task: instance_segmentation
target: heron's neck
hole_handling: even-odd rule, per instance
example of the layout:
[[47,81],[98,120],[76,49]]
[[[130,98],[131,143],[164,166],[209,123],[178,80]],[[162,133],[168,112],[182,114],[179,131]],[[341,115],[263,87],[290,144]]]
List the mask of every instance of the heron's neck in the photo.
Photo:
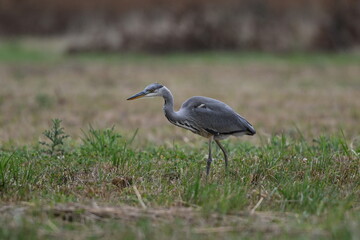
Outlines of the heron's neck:
[[172,94],[168,88],[164,87],[163,97],[165,102],[163,108],[165,115],[170,122],[174,121],[178,118],[177,114],[174,110],[174,99]]

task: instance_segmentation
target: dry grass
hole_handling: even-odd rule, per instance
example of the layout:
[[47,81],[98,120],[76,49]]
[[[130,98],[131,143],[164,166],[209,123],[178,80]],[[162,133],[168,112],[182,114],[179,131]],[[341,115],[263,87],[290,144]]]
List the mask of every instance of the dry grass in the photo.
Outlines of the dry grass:
[[81,136],[81,129],[86,129],[90,123],[97,128],[114,127],[120,132],[130,136],[137,128],[141,129],[136,142],[155,142],[160,144],[180,139],[184,141],[193,141],[196,137],[184,130],[175,127],[168,123],[162,112],[163,101],[159,99],[151,99],[127,102],[127,97],[141,90],[148,84],[154,82],[162,83],[173,91],[176,108],[189,97],[196,95],[208,96],[219,99],[227,103],[250,121],[258,131],[258,137],[281,133],[292,134],[298,128],[307,137],[336,133],[342,129],[350,140],[360,133],[360,103],[357,99],[360,94],[360,69],[358,63],[348,64],[294,64],[283,61],[252,61],[216,62],[203,60],[197,61],[171,61],[170,56],[163,59],[139,61],[124,58],[120,61],[111,62],[103,61],[86,61],[75,59],[69,59],[55,63],[21,64],[0,63],[0,79],[1,83],[0,96],[0,138],[2,142],[11,141],[22,143],[37,141],[43,130],[48,128],[52,118],[61,118],[66,131],[72,138],[77,139]]
[[[94,202],[88,205],[80,204],[59,204],[55,206],[40,208],[38,206],[26,204],[22,206],[16,206],[10,205],[1,207],[0,212],[5,219],[9,219],[10,225],[17,225],[12,216],[15,215],[25,217],[31,219],[38,214],[41,214],[43,220],[49,226],[55,228],[50,230],[40,226],[43,231],[52,232],[53,237],[57,238],[67,236],[73,239],[84,239],[92,235],[101,235],[107,239],[111,236],[111,229],[104,227],[96,229],[101,232],[94,233],[94,229],[91,229],[87,234],[83,231],[76,234],[70,232],[69,229],[63,228],[61,232],[57,225],[59,222],[68,223],[78,227],[82,225],[85,226],[108,223],[112,222],[119,226],[125,225],[129,228],[136,228],[139,221],[147,219],[153,229],[158,229],[167,224],[171,224],[176,225],[177,231],[181,231],[185,238],[195,235],[205,237],[215,235],[221,237],[230,234],[237,236],[243,236],[250,235],[254,233],[263,234],[269,239],[273,238],[280,234],[287,232],[294,236],[299,236],[301,233],[294,223],[296,220],[296,215],[283,213],[269,212],[262,212],[251,214],[248,212],[241,212],[230,215],[222,215],[214,213],[205,217],[198,209],[181,207],[144,209],[127,206],[108,207],[104,206],[99,206]],[[316,232],[313,228],[311,236],[327,236],[325,232],[319,230]],[[288,224],[285,229],[284,224]]]

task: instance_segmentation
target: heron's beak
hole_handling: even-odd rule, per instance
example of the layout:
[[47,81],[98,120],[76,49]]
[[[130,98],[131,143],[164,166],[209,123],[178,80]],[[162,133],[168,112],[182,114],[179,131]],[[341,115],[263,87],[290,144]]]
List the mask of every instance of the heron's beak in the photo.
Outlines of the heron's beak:
[[146,97],[146,93],[143,91],[141,92],[140,92],[128,98],[127,100],[132,100],[144,97],[145,95]]

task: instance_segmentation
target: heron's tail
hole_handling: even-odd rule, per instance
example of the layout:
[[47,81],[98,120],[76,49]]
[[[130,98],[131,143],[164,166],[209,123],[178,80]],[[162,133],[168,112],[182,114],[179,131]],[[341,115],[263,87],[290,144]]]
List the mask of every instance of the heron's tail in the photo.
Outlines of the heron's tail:
[[245,134],[250,135],[255,135],[256,134],[256,130],[254,128],[250,123],[247,129],[247,133]]
[[240,120],[242,123],[244,131],[246,135],[255,135],[256,133],[256,131],[254,127],[244,118],[239,115],[238,115]]

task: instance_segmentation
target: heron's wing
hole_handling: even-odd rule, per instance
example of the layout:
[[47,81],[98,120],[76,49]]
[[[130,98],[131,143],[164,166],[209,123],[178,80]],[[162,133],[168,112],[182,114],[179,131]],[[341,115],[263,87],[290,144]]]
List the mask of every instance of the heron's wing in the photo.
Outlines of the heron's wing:
[[184,102],[178,113],[183,115],[182,117],[190,122],[199,128],[201,128],[215,135],[226,134],[233,134],[242,133],[251,135],[255,134],[255,131],[251,124],[244,118],[237,113],[230,107],[224,103],[215,99],[204,97],[193,97]]

